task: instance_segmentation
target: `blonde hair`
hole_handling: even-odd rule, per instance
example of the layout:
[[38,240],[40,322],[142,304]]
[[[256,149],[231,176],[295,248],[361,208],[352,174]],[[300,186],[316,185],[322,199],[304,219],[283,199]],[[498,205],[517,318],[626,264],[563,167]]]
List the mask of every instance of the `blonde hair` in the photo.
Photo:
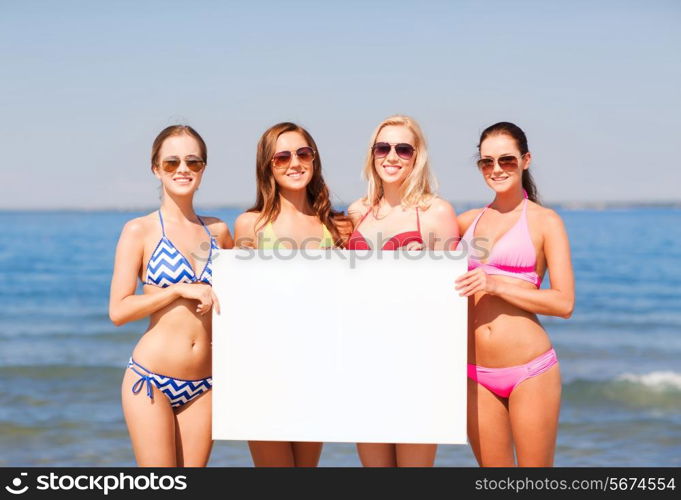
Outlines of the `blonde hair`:
[[362,176],[368,181],[368,188],[367,195],[364,199],[365,205],[376,206],[384,194],[382,181],[374,167],[373,147],[380,132],[385,126],[404,126],[412,132],[415,138],[415,156],[414,167],[408,176],[403,182],[400,188],[402,206],[406,208],[412,207],[427,208],[435,196],[434,192],[438,183],[431,173],[425,138],[420,126],[413,118],[403,115],[393,115],[381,122],[372,134]]

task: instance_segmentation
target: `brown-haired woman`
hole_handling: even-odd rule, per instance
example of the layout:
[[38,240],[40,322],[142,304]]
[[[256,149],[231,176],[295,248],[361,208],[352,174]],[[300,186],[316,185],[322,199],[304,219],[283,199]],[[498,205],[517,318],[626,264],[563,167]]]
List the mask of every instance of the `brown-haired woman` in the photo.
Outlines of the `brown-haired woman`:
[[[305,129],[293,123],[285,122],[274,125],[264,132],[258,144],[256,160],[257,194],[255,205],[238,217],[235,223],[235,238],[237,246],[260,248],[323,248],[342,247],[350,227],[341,214],[332,210],[329,191],[323,179],[321,159],[314,140]],[[312,467],[317,466],[323,443],[299,442],[250,441],[249,446],[255,466],[274,467]]]
[[[469,271],[456,281],[460,295],[469,296],[468,385],[468,436],[480,466],[515,466],[514,448],[518,466],[552,466],[557,432],[561,390],[559,365],[549,338],[536,316],[540,314],[569,318],[574,304],[574,283],[568,238],[559,214],[538,204],[537,191],[529,171],[531,156],[524,131],[512,123],[500,122],[487,128],[480,137],[478,167],[486,183],[495,192],[495,199],[486,208],[470,210],[458,218],[463,232],[462,247],[469,252]],[[541,278],[548,268],[550,276],[550,289],[540,289]]]
[[[219,308],[211,287],[211,255],[215,249],[234,247],[227,225],[217,218],[196,215],[193,206],[193,198],[204,174],[207,158],[206,145],[198,133],[189,126],[175,125],[162,130],[152,145],[151,170],[161,182],[163,195],[160,210],[126,222],[118,242],[111,286],[109,312],[111,319],[117,326],[149,316],[149,327],[136,346],[125,370],[122,385],[122,403],[137,462],[140,466],[206,466],[211,450],[211,308]],[[144,294],[135,294],[138,277],[144,285]]]

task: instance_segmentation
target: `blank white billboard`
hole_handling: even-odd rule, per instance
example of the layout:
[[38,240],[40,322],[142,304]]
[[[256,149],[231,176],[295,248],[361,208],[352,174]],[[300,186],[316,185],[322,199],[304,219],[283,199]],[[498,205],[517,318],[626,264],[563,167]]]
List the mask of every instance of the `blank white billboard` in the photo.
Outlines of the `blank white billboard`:
[[353,252],[342,250],[236,250],[222,250],[213,257],[213,288],[220,301],[221,315],[213,314],[213,439],[345,442],[430,443],[466,444],[466,357],[467,301],[454,291],[454,278],[466,272],[466,258],[456,252]]

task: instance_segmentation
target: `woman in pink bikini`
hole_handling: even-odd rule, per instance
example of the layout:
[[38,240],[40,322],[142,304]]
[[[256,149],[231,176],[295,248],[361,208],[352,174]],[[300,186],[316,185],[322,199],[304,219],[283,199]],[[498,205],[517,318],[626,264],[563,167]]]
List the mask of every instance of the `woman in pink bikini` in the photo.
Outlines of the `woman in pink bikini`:
[[[434,181],[431,177],[425,139],[416,121],[406,116],[396,115],[384,120],[376,129],[372,137],[363,173],[368,182],[367,196],[351,204],[348,213],[355,228],[348,241],[347,248],[351,250],[365,250],[373,248],[382,250],[415,249],[451,249],[456,246],[459,234],[454,209],[449,203],[435,196],[432,187]],[[376,467],[433,466],[437,444],[357,443],[358,452],[363,465]]]
[[[469,297],[468,386],[468,438],[480,466],[515,466],[514,451],[518,466],[553,466],[560,403],[561,385],[558,361],[548,336],[538,320],[536,314],[569,318],[574,307],[574,282],[568,238],[561,218],[552,210],[538,204],[536,189],[529,171],[531,157],[524,132],[512,123],[500,122],[485,129],[480,137],[478,166],[486,183],[496,193],[493,202],[485,208],[468,211],[458,217],[459,226],[465,233],[460,246],[469,253],[469,271],[456,280],[456,287],[460,295]],[[551,288],[540,289],[542,277],[548,268]]]

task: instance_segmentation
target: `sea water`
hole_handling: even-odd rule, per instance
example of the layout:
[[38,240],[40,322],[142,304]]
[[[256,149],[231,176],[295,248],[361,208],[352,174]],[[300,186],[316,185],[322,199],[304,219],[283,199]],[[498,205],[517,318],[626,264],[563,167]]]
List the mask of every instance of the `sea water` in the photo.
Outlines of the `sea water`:
[[[145,320],[114,328],[108,317],[108,296],[116,242],[124,223],[143,212],[0,212],[0,429],[0,466],[132,466],[135,462],[120,405],[120,383],[127,360],[146,326]],[[558,352],[564,385],[555,465],[560,466],[681,466],[681,210],[637,208],[599,211],[559,210],[569,233],[576,279],[576,307],[571,319],[540,317]],[[251,466],[247,443],[220,441],[215,443],[209,466]],[[325,444],[321,466],[359,466],[353,444]],[[437,466],[475,466],[475,460],[468,446],[439,446]],[[239,209],[200,211],[224,219],[232,229]]]

